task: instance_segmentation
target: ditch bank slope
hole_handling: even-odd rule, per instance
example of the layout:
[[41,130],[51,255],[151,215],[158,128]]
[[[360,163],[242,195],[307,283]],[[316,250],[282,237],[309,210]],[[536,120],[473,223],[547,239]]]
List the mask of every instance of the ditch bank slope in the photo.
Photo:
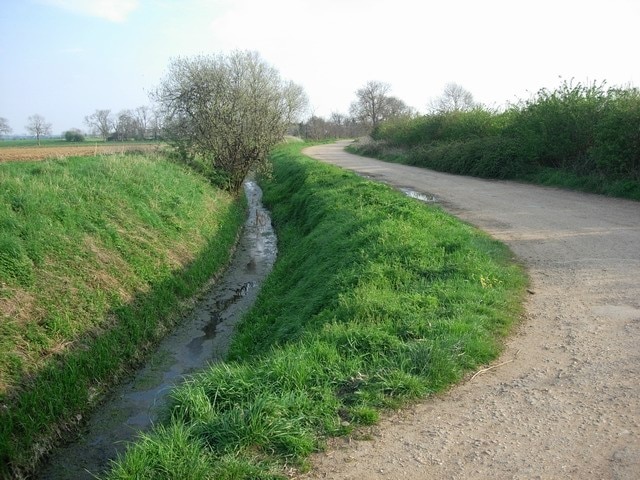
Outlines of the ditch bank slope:
[[0,165],[0,478],[22,478],[57,442],[68,440],[102,397],[145,357],[159,339],[180,322],[192,299],[216,272],[220,271],[227,263],[245,215],[244,202],[211,186],[206,179],[161,157],[150,155],[116,155],[107,157],[76,157],[36,162],[11,162]]
[[340,166],[400,188],[407,188],[426,195],[460,218],[475,225],[508,244],[529,270],[531,285],[523,323],[494,367],[472,378],[443,395],[385,419],[374,431],[372,441],[336,440],[327,452],[314,456],[312,472],[303,478],[367,479],[482,478],[636,478],[640,467],[640,353],[640,203],[515,183],[462,177],[350,155],[342,150],[349,142],[306,148],[306,155]]

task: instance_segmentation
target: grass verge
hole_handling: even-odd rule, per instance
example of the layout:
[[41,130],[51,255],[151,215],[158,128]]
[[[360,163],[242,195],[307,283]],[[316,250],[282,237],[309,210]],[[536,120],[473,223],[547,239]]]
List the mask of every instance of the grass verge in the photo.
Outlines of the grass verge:
[[322,448],[325,438],[349,433],[354,427],[375,423],[382,411],[437,392],[462,379],[466,372],[495,358],[501,349],[502,339],[521,312],[521,298],[527,278],[504,246],[440,210],[408,198],[390,188],[302,156],[303,144],[288,144],[273,153],[273,176],[263,182],[265,203],[271,208],[279,240],[279,257],[254,306],[240,324],[227,361],[216,365],[197,375],[172,393],[172,404],[164,426],[140,439],[114,466],[107,479],[149,478],[226,479],[282,478],[286,467],[304,468],[307,455]]
[[226,263],[244,217],[244,203],[212,187],[200,176],[162,158],[145,155],[116,155],[105,157],[76,157],[38,162],[0,164],[0,478],[28,471],[58,437],[74,426],[112,384],[126,373],[127,367],[140,361],[148,350],[180,317],[187,301]]

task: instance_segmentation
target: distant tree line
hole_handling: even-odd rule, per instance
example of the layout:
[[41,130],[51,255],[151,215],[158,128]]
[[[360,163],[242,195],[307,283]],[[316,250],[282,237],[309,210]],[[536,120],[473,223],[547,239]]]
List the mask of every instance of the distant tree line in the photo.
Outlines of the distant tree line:
[[328,119],[312,115],[306,122],[300,123],[295,131],[296,134],[306,139],[316,140],[330,138],[352,138],[368,134],[375,130],[382,122],[402,118],[413,118],[416,114],[415,110],[396,97],[389,94],[391,88],[389,84],[378,81],[370,81],[355,92],[356,98],[349,108],[349,115],[333,112]]
[[[241,128],[237,121],[247,95],[257,98],[280,81],[277,72],[269,67],[253,52],[236,52],[228,58],[221,56],[200,57],[176,60],[170,66],[168,75],[152,95],[156,107],[143,106],[114,113],[109,109],[97,109],[83,119],[90,132],[106,141],[157,140],[166,137],[186,156],[194,153],[194,148],[205,138],[212,140],[211,133],[234,135],[230,129],[222,129],[221,125],[233,123],[231,114],[224,109],[237,108],[236,127]],[[312,140],[331,138],[351,138],[369,134],[383,122],[400,118],[413,118],[417,112],[397,97],[390,95],[390,84],[378,81],[370,81],[355,92],[356,99],[349,108],[349,114],[334,112],[327,119],[313,114],[305,120],[299,120],[306,108],[307,100],[302,88],[290,82],[284,82],[275,89],[283,90],[274,96],[285,102],[276,108],[277,116],[283,113],[289,123],[279,127],[289,134]],[[50,134],[50,126],[40,114],[30,117],[27,130],[38,138]],[[63,133],[66,142],[83,142],[86,136],[80,129],[73,128]],[[7,120],[0,117],[0,134],[12,133]],[[210,142],[200,146],[200,153],[217,151]],[[234,75],[240,78],[244,75],[247,85],[232,82]],[[266,122],[274,123],[268,112]],[[258,81],[250,76],[265,77]],[[197,131],[185,130],[188,125]],[[205,105],[211,99],[218,101]],[[255,119],[256,111],[250,115]],[[211,132],[204,134],[210,128]]]
[[[91,134],[101,137],[104,141],[153,140],[160,139],[162,131],[162,118],[158,111],[148,106],[141,106],[134,109],[125,109],[116,114],[108,109],[98,109],[85,117],[84,122],[89,128]],[[52,126],[40,113],[29,116],[25,128],[27,132],[35,137],[39,145],[41,138],[51,135]],[[81,142],[85,140],[85,135],[79,128],[73,128],[63,133],[64,140],[71,142]],[[7,135],[13,132],[6,118],[0,116],[0,135]]]
[[328,119],[314,115],[309,118],[305,121],[298,124],[290,129],[290,134],[309,140],[318,140],[332,138],[355,138],[367,134],[370,128],[351,117],[340,113],[333,112]]
[[85,123],[91,130],[94,135],[100,136],[103,140],[108,141],[147,140],[156,140],[160,139],[162,130],[162,118],[158,111],[146,106],[141,106],[134,109],[125,109],[116,114],[112,113],[110,109],[97,109],[92,114],[85,116]]
[[[35,114],[28,117],[28,121],[25,127],[28,133],[36,138],[38,145],[40,145],[40,138],[51,135],[51,129],[52,125],[40,114]],[[4,135],[11,134],[13,130],[9,125],[8,121],[5,117],[0,117],[0,135]]]

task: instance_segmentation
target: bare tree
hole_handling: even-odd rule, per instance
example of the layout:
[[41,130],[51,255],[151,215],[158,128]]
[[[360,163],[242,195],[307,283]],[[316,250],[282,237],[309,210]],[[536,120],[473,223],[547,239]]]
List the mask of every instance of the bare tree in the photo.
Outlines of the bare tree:
[[351,104],[350,110],[350,114],[361,122],[375,128],[383,121],[400,116],[410,115],[413,110],[397,97],[389,96],[390,85],[386,83],[375,81],[369,81],[367,84],[356,92],[357,100]]
[[114,122],[111,116],[111,110],[107,109],[98,109],[92,114],[85,117],[85,123],[93,129],[93,133],[100,135],[105,141],[109,137],[114,128]]
[[137,124],[138,130],[136,137],[139,139],[145,139],[149,132],[152,121],[152,113],[151,109],[147,106],[141,106],[136,108],[134,113]]
[[298,125],[299,134],[304,138],[316,140],[331,138],[352,138],[364,135],[368,132],[368,127],[363,127],[364,124],[353,118],[338,112],[332,112],[328,120],[318,116],[313,115],[304,122]]
[[38,145],[40,145],[40,137],[46,135],[50,135],[52,125],[46,121],[44,117],[38,114],[34,114],[28,118],[28,122],[25,127],[29,133],[35,136],[37,140]]
[[472,110],[476,105],[473,99],[473,95],[468,91],[458,84],[453,82],[447,84],[442,95],[434,101],[432,102],[431,107],[436,113],[446,113]]
[[321,117],[313,115],[302,125],[301,132],[304,138],[314,140],[318,140],[327,138],[331,137],[330,130],[330,126],[326,120]]
[[300,118],[308,109],[308,98],[302,86],[299,85],[289,80],[284,86],[283,93],[283,97],[286,107],[286,122],[290,124],[296,123]]
[[108,137],[118,141],[122,141],[139,138],[140,129],[140,125],[136,116],[133,111],[126,109],[119,112],[114,123],[114,132],[112,136]]
[[356,91],[357,100],[351,104],[350,111],[351,115],[364,123],[370,124],[374,129],[383,119],[383,113],[386,107],[387,99],[387,94],[390,90],[389,84],[377,81],[369,81],[365,86]]
[[149,132],[151,136],[154,140],[158,140],[160,137],[162,129],[163,131],[164,120],[162,112],[156,107],[152,107],[151,114],[149,120]]
[[331,136],[335,138],[346,137],[345,133],[347,121],[347,117],[343,114],[335,111],[330,114],[329,121],[330,128],[331,132]]
[[164,116],[164,130],[168,139],[187,160],[196,156],[206,159],[219,174],[224,184],[229,190],[238,191],[248,171],[265,165],[269,150],[284,137],[288,127],[305,105],[304,93],[300,87],[290,82],[284,82],[277,71],[262,60],[256,52],[237,51],[227,55],[216,55],[177,59],[171,62],[168,73],[153,96],[162,109]]
[[7,119],[3,117],[0,117],[0,135],[9,134],[13,131],[12,130],[10,126]]
[[390,96],[392,97],[388,97],[387,102],[385,114],[385,120],[388,119],[403,117],[410,117],[416,115],[415,109],[405,104],[405,102],[394,96]]

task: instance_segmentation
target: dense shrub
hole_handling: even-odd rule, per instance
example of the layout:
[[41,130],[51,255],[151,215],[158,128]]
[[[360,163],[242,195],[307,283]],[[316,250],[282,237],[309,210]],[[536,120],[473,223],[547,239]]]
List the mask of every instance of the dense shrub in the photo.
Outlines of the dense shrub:
[[522,172],[530,172],[532,168],[519,153],[519,144],[513,139],[500,136],[492,136],[463,141],[449,142],[429,147],[416,147],[407,152],[407,159],[410,164],[458,174],[469,175],[492,178],[513,178]]
[[80,131],[76,129],[71,129],[73,130],[66,131],[64,134],[65,140],[68,142],[81,142],[85,141],[85,138],[81,131]]
[[504,132],[507,136],[519,139],[524,151],[541,166],[577,170],[586,170],[592,162],[591,149],[594,145],[595,137],[599,119],[606,99],[606,93],[600,85],[584,86],[579,84],[575,86],[565,82],[561,87],[553,91],[540,90],[535,98],[521,105]]
[[608,94],[599,116],[599,124],[595,134],[595,140],[592,152],[598,170],[605,171],[613,175],[629,178],[640,181],[640,89],[611,89]]
[[414,118],[403,118],[383,123],[373,134],[374,139],[383,140],[394,146],[406,146],[427,145],[442,142],[451,142],[496,135],[500,130],[500,116],[488,110],[479,107],[469,111],[462,111],[432,114]]
[[622,180],[640,181],[640,91],[635,88],[605,88],[604,84],[575,85],[571,82],[565,82],[553,91],[542,89],[530,100],[521,102],[503,112],[491,111],[478,107],[470,111],[431,114],[411,119],[403,119],[381,124],[373,134],[379,145],[367,147],[369,153],[384,158],[456,173],[502,178],[520,178],[548,169],[557,170],[573,175],[584,175],[617,181]]

